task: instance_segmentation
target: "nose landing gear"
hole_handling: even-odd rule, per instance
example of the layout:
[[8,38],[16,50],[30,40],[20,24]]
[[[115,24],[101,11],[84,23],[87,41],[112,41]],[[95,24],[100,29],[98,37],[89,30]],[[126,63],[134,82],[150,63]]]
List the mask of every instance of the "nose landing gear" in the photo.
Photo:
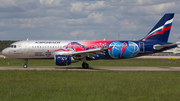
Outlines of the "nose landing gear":
[[27,65],[28,59],[25,59],[25,65],[24,63],[23,67],[26,68],[29,66]]

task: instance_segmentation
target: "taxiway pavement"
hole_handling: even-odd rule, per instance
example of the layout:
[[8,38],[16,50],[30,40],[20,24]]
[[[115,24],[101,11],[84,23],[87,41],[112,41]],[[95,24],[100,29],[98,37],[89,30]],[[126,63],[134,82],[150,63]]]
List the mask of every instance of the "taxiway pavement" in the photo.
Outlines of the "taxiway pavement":
[[180,67],[91,67],[88,69],[84,69],[81,67],[75,67],[67,66],[65,67],[30,67],[26,68],[20,67],[0,67],[0,70],[67,70],[74,71],[72,70],[79,71],[180,71]]

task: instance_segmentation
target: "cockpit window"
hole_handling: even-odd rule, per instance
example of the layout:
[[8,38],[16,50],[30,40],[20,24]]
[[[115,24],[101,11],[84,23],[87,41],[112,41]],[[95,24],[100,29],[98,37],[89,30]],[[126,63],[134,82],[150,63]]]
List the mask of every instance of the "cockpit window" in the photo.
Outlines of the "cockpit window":
[[11,48],[16,48],[16,45],[10,45]]

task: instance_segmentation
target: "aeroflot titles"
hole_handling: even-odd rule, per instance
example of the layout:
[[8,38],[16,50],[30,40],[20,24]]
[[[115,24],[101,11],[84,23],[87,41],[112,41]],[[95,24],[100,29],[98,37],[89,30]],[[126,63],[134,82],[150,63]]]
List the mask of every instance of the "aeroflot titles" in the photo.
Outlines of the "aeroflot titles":
[[61,43],[57,41],[56,43],[56,41],[48,42],[49,41],[45,42],[41,41],[43,42],[38,42],[38,41],[34,43],[39,44],[59,44]]

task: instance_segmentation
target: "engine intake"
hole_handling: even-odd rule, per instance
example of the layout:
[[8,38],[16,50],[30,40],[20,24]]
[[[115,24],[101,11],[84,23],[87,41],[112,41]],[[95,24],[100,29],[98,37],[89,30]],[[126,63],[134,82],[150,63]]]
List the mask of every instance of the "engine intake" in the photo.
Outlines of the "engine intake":
[[66,65],[70,65],[71,63],[71,56],[65,55],[55,55],[54,60],[55,58],[55,64],[58,65],[62,66]]

